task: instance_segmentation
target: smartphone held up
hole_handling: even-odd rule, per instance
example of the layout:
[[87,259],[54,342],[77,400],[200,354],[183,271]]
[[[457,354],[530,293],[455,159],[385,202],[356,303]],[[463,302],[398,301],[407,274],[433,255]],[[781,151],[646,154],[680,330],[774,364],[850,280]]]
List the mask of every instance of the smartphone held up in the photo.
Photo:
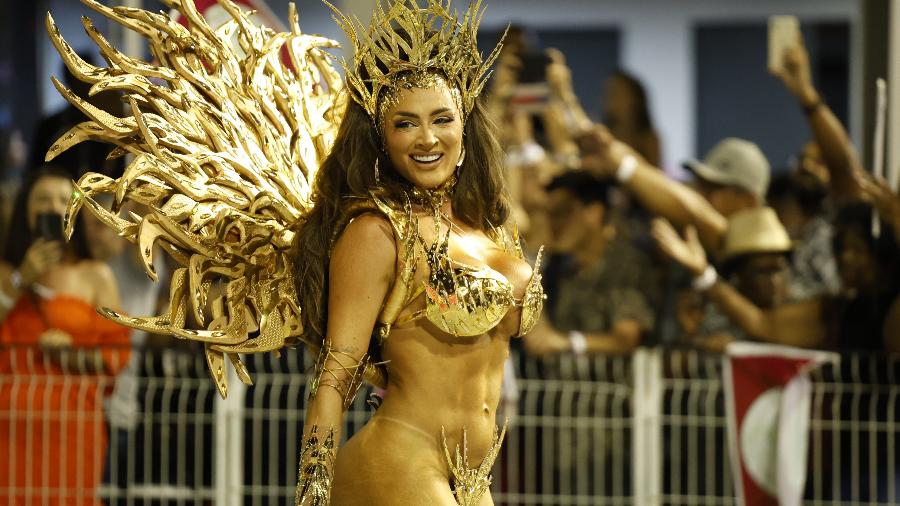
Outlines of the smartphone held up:
[[47,241],[64,241],[63,219],[62,215],[55,213],[42,213],[37,216],[37,227],[40,237]]
[[768,68],[770,72],[776,73],[784,68],[784,56],[786,49],[797,43],[801,39],[799,22],[797,17],[792,15],[777,15],[769,17],[768,32]]

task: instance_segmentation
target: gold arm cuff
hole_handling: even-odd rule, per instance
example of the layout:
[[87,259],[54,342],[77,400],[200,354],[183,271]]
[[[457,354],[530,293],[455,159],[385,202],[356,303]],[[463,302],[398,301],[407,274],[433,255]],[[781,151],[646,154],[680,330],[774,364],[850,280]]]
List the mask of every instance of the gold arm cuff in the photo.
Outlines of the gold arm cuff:
[[330,387],[334,389],[340,394],[343,401],[343,409],[347,410],[352,404],[355,397],[363,382],[366,369],[371,363],[371,359],[368,353],[357,359],[351,354],[341,351],[332,349],[330,342],[326,341],[323,347],[320,351],[316,366],[317,374],[311,379],[309,391],[311,397],[316,395],[320,387]]
[[329,502],[332,476],[332,470],[335,454],[334,429],[329,429],[323,439],[318,432],[318,427],[313,425],[304,443],[300,455],[298,477],[295,499],[295,506],[327,506]]

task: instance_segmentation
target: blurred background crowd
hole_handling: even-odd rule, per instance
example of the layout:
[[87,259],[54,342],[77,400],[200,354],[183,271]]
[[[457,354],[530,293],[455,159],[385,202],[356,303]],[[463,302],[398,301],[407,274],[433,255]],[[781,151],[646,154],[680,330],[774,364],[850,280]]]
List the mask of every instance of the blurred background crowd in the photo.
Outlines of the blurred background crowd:
[[[640,347],[680,347],[720,352],[732,341],[749,340],[837,351],[900,352],[900,201],[897,190],[898,158],[870,152],[876,124],[874,76],[886,76],[890,2],[760,2],[753,9],[738,1],[644,2],[516,2],[489,2],[481,43],[488,48],[512,19],[485,101],[494,113],[498,134],[504,146],[514,218],[529,255],[544,247],[543,280],[549,298],[540,325],[516,346],[531,356],[628,354]],[[42,32],[42,16],[50,8],[67,36],[86,43],[77,49],[90,62],[100,58],[78,31],[84,9],[71,0],[4,2],[0,9],[0,269],[0,373],[116,373],[115,387],[93,391],[77,401],[79,410],[104,405],[105,420],[94,420],[103,430],[81,430],[104,441],[37,441],[52,458],[66,459],[66,452],[103,451],[107,438],[126,437],[137,422],[137,377],[156,369],[141,359],[145,349],[186,347],[192,345],[111,326],[92,310],[98,306],[119,307],[129,314],[152,315],[167,308],[166,258],[158,254],[156,270],[163,283],[152,283],[144,273],[136,250],[84,212],[70,242],[61,241],[61,222],[73,190],[72,181],[89,170],[117,177],[125,166],[104,144],[84,143],[47,163],[44,154],[58,137],[83,120],[79,110],[60,101],[48,81],[50,72],[92,105],[121,116],[126,109],[114,94],[93,94],[62,67]],[[801,12],[799,33],[779,48],[778,64],[766,68],[766,20],[768,15]],[[300,1],[301,27],[338,37],[322,5]],[[34,346],[52,360],[36,367],[33,355],[14,352],[16,346]],[[98,29],[114,41],[124,38],[95,14]],[[45,396],[49,405],[70,402],[50,384]],[[889,114],[888,139],[897,139],[898,116]],[[106,465],[98,465],[84,483],[97,483]],[[341,7],[363,12],[366,2],[347,2]],[[273,12],[287,13],[286,2],[270,1]],[[6,394],[3,409],[25,401]],[[9,476],[7,459],[0,459],[0,476]],[[666,44],[688,46],[679,53]]]
[[[541,326],[525,339],[525,350],[539,355],[571,351],[578,353],[627,353],[642,344],[685,345],[719,352],[733,340],[754,340],[786,345],[837,350],[900,351],[900,276],[896,238],[900,223],[900,202],[895,187],[865,168],[847,133],[815,84],[808,53],[801,35],[784,47],[782,66],[770,70],[771,78],[780,82],[808,123],[809,141],[796,146],[795,155],[776,168],[753,140],[725,135],[700,158],[680,162],[689,175],[682,181],[667,175],[661,167],[661,137],[654,125],[647,93],[639,78],[618,69],[603,84],[602,116],[596,124],[587,115],[572,87],[573,70],[556,48],[530,54],[522,30],[515,26],[496,70],[491,96],[507,151],[508,171],[520,229],[530,250],[543,243],[550,254],[544,269],[549,305]],[[519,81],[539,61],[547,93]]]
[[[555,30],[512,23],[486,99],[493,111],[507,155],[508,181],[518,227],[530,253],[543,244],[548,254],[545,270],[549,307],[541,327],[526,342],[527,351],[540,355],[575,350],[590,353],[625,353],[642,344],[686,345],[718,351],[734,339],[750,339],[807,347],[847,350],[896,351],[900,346],[900,313],[896,234],[900,204],[891,182],[873,173],[867,145],[855,148],[848,133],[850,96],[850,20],[803,24],[795,39],[779,47],[781,63],[748,70],[734,61],[746,56],[757,63],[767,50],[765,42],[747,44],[765,34],[765,23],[758,22],[753,38],[742,34],[754,26],[746,22],[724,34],[713,26],[700,25],[695,36],[698,79],[710,72],[702,60],[722,61],[721,75],[734,70],[737,78],[762,82],[777,106],[771,117],[742,119],[748,108],[703,107],[705,83],[698,83],[697,117],[684,119],[683,131],[700,124],[695,153],[681,152],[655,123],[663,93],[651,93],[640,76],[621,64],[619,33],[611,28]],[[132,313],[152,312],[166,296],[141,276],[131,248],[90,217],[84,216],[67,246],[52,235],[53,215],[63,215],[71,187],[67,181],[89,170],[117,177],[124,166],[121,156],[109,156],[110,146],[86,142],[47,163],[44,155],[57,138],[81,121],[81,112],[44,90],[49,75],[25,75],[23,70],[48,71],[92,105],[122,115],[124,106],[113,93],[92,94],[59,63],[35,26],[12,32],[33,35],[35,48],[21,51],[8,44],[3,55],[4,102],[0,110],[2,148],[0,226],[4,317],[26,287],[57,284],[91,304],[121,307]],[[7,19],[53,7],[64,15],[82,13],[74,2],[46,2],[41,8],[6,6]],[[717,104],[739,103],[760,93],[733,84],[734,94],[712,89]],[[481,35],[486,48],[500,36],[488,23]],[[874,14],[874,3],[861,2],[855,14]],[[100,59],[87,43],[80,50],[88,61]],[[704,56],[715,44],[726,44],[720,56]],[[315,23],[322,6],[303,6]],[[24,55],[34,60],[25,70],[15,66]],[[766,131],[759,140],[750,134],[760,122]],[[117,34],[100,19],[96,29]],[[595,66],[590,64],[585,49],[594,49]],[[96,290],[96,279],[110,286]]]

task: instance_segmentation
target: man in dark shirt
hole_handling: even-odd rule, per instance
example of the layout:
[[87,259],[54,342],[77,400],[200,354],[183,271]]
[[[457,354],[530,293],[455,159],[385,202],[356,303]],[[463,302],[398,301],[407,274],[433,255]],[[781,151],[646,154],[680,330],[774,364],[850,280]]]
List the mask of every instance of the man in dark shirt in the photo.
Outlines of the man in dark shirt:
[[644,291],[650,264],[646,256],[623,239],[616,237],[615,229],[608,220],[607,185],[595,177],[584,172],[572,171],[555,178],[548,186],[548,212],[553,234],[552,250],[544,277],[548,295],[547,309],[537,327],[526,337],[525,346],[530,353],[541,356],[568,351],[578,353],[628,353],[638,345],[644,332],[653,327],[653,313]]

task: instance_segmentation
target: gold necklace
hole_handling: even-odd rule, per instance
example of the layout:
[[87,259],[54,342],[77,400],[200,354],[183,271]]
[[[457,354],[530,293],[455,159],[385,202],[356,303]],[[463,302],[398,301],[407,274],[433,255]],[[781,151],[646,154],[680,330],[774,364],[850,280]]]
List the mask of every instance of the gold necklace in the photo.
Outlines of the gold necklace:
[[457,180],[456,175],[452,174],[449,179],[439,186],[431,189],[421,188],[413,186],[409,192],[412,201],[418,204],[431,209],[432,211],[439,210],[454,191]]

